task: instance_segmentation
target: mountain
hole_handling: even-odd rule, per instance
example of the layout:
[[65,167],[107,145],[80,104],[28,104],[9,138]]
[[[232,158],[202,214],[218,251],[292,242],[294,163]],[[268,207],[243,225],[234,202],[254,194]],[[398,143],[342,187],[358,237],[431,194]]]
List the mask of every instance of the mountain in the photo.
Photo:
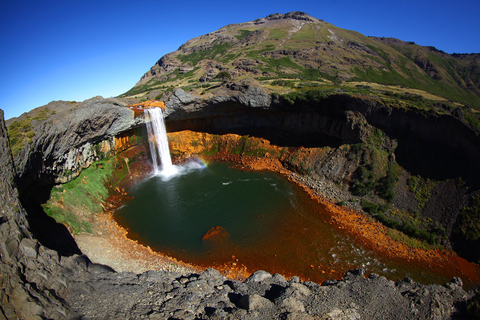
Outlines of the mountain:
[[[432,47],[426,47],[392,38],[367,37],[357,32],[343,29],[302,12],[293,12],[285,14],[275,14],[248,22],[228,25],[216,31],[192,39],[181,45],[179,49],[160,58],[132,89],[125,93],[121,97],[137,97],[160,98],[165,91],[171,91],[173,87],[183,87],[197,93],[202,93],[206,87],[218,77],[238,80],[249,77],[255,78],[259,84],[273,92],[285,92],[312,87],[349,87],[361,85],[385,90],[385,86],[393,86],[421,90],[420,94],[430,99],[447,100],[458,102],[463,105],[480,108],[480,54],[448,54]],[[274,81],[279,79],[290,80],[290,82]],[[376,87],[371,84],[379,84],[384,86]]]

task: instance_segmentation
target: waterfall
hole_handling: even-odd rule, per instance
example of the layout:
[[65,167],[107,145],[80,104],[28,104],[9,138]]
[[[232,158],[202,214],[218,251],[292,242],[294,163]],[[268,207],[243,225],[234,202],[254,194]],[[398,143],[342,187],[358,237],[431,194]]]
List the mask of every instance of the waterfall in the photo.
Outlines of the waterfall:
[[163,113],[161,108],[155,108],[144,109],[150,150],[154,172],[155,175],[160,175],[168,177],[177,173],[177,168],[172,163],[168,143],[164,121]]

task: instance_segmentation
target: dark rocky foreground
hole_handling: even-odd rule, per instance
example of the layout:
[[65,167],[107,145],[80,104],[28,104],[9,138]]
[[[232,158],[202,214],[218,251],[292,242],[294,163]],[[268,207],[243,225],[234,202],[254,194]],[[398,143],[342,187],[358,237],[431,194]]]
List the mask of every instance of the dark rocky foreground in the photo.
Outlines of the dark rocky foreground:
[[[460,279],[455,279],[445,285],[422,285],[407,279],[396,283],[373,274],[366,279],[362,270],[351,271],[340,281],[327,281],[321,285],[310,282],[301,282],[295,276],[288,281],[280,275],[272,275],[260,270],[243,282],[228,280],[211,268],[200,274],[182,274],[160,271],[151,271],[141,274],[117,273],[107,266],[90,263],[89,258],[73,250],[58,251],[51,243],[32,234],[31,227],[38,220],[31,220],[32,211],[25,210],[41,187],[45,187],[44,181],[59,181],[66,168],[75,173],[99,157],[98,151],[91,146],[131,127],[135,122],[132,112],[115,102],[98,99],[86,103],[78,110],[84,117],[71,116],[70,123],[52,122],[52,128],[36,132],[37,139],[14,160],[11,153],[2,111],[0,111],[0,255],[0,319],[205,319],[209,318],[228,319],[437,319],[462,318],[465,314],[466,301],[474,294],[463,290]],[[260,115],[270,102],[257,100],[266,97],[245,87],[245,93],[231,97],[225,96],[224,101],[207,101],[208,105],[195,104],[194,100],[180,91],[175,93],[167,107],[178,126],[209,124],[209,110],[215,103],[225,116],[216,118],[213,132],[231,126],[236,113],[243,113],[247,107],[256,108]],[[337,128],[337,133],[355,134],[355,126],[339,122],[337,117],[331,117],[329,128]],[[202,107],[205,117],[190,118],[190,114]],[[236,101],[238,110],[223,108],[228,101]],[[286,121],[290,117],[279,114]],[[56,232],[48,237],[57,238]]]

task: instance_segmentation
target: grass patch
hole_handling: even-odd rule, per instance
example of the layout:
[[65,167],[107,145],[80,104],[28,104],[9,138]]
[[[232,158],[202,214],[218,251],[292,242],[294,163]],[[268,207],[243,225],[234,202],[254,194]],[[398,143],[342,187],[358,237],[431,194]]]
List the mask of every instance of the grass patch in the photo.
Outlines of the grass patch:
[[395,196],[394,188],[398,180],[399,173],[398,166],[395,162],[394,164],[389,164],[385,177],[381,178],[377,183],[376,187],[376,191],[377,195],[389,202],[391,202]]
[[96,162],[86,169],[84,169],[78,177],[71,181],[53,188],[49,199],[46,203],[42,205],[47,215],[53,218],[59,223],[65,224],[74,235],[81,232],[91,232],[91,228],[88,220],[93,215],[103,211],[102,205],[104,201],[108,196],[108,191],[105,185],[105,181],[112,176],[114,168],[114,157],[104,161]]
[[253,31],[245,30],[241,29],[240,31],[239,29],[240,34],[235,36],[238,40],[241,40],[242,39],[252,32]]
[[412,248],[427,249],[431,249],[432,245],[427,244],[424,242],[414,238],[410,237],[402,232],[394,229],[389,229],[387,233],[391,238],[404,244]]
[[208,156],[212,156],[216,154],[220,151],[220,143],[218,142],[216,142],[208,149],[203,153]]
[[160,85],[162,82],[157,80],[153,78],[146,83],[138,86],[134,86],[133,88],[126,92],[120,95],[119,97],[123,97],[132,96],[139,94],[146,93],[144,92],[150,91],[156,86]]
[[351,81],[359,81],[372,82],[387,85],[397,85],[417,89],[424,90],[435,95],[456,101],[468,105],[474,106],[480,109],[480,97],[477,96],[463,89],[445,84],[440,81],[436,81],[426,75],[419,73],[406,77],[392,69],[390,65],[386,65],[389,70],[381,70],[377,71],[370,67],[365,70],[361,70],[357,67],[353,70],[356,75]]
[[50,115],[55,113],[47,108],[45,108],[38,113],[32,117],[28,115],[22,120],[17,120],[10,124],[7,129],[10,142],[10,146],[14,157],[18,155],[20,151],[24,148],[26,143],[32,144],[35,133],[32,129],[32,121],[43,121],[47,120]]
[[[445,230],[441,227],[435,225],[427,226],[427,230],[419,228],[414,224],[408,221],[403,220],[399,221],[388,217],[385,213],[389,208],[388,204],[384,204],[382,205],[362,199],[361,201],[361,205],[364,211],[370,214],[379,222],[391,229],[393,234],[392,238],[398,240],[411,246],[415,247],[420,245],[424,246],[429,245],[438,245],[442,237],[445,236]],[[401,237],[403,233],[402,239],[397,239]],[[416,238],[414,239],[408,239],[410,238]]]
[[421,210],[423,209],[430,198],[432,189],[439,183],[436,181],[428,179],[424,179],[419,176],[410,176],[407,180],[407,186],[409,190],[413,193],[415,198],[418,202],[418,209]]
[[309,104],[321,101],[325,99],[330,95],[335,93],[335,91],[331,89],[312,89],[314,90],[302,91],[298,92],[296,91],[285,94],[281,96],[283,99],[291,105],[300,104]]
[[366,142],[349,145],[351,146],[346,156],[349,161],[358,161],[359,165],[357,169],[354,173],[354,179],[349,186],[352,194],[363,197],[374,191],[380,197],[388,202],[392,201],[395,195],[393,190],[397,182],[400,171],[396,162],[392,163],[389,159],[391,151],[383,148],[383,132],[379,129],[375,129],[372,134],[368,137]]
[[361,202],[362,209],[366,212],[373,215],[377,215],[385,211],[388,207],[388,205],[380,205],[376,203],[370,202],[366,200],[362,199]]
[[456,223],[454,227],[454,233],[460,234],[464,237],[469,241],[480,241],[480,194],[473,197],[472,198],[469,206],[463,208],[458,217]]
[[288,57],[281,57],[283,58],[275,59],[269,59],[269,63],[270,67],[274,68],[278,69],[276,68],[282,67],[295,69],[299,70],[303,70],[303,68],[299,65],[294,62]]
[[277,40],[279,40],[285,38],[288,34],[289,33],[285,30],[281,29],[274,29],[270,30],[270,38]]
[[199,61],[206,59],[214,59],[217,55],[221,55],[225,53],[232,45],[228,43],[221,43],[215,42],[211,49],[203,50],[199,50],[186,55],[181,54],[177,55],[177,59],[179,59],[184,64],[188,63],[192,65],[192,66],[196,66]]

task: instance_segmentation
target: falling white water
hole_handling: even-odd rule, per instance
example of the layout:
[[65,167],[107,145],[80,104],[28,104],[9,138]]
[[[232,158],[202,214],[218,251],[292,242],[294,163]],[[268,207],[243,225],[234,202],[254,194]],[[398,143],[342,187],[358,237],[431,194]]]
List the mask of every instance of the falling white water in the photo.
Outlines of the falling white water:
[[164,180],[168,180],[178,175],[186,174],[194,170],[200,170],[206,168],[205,162],[195,157],[186,163],[177,166],[172,164],[164,121],[162,109],[160,108],[150,108],[144,110],[151,157],[154,170],[152,175],[161,177]]
[[161,108],[149,108],[144,111],[146,119],[146,123],[149,140],[150,151],[155,175],[161,175],[167,177],[175,175],[177,172],[177,168],[172,163],[168,143],[162,110]]

